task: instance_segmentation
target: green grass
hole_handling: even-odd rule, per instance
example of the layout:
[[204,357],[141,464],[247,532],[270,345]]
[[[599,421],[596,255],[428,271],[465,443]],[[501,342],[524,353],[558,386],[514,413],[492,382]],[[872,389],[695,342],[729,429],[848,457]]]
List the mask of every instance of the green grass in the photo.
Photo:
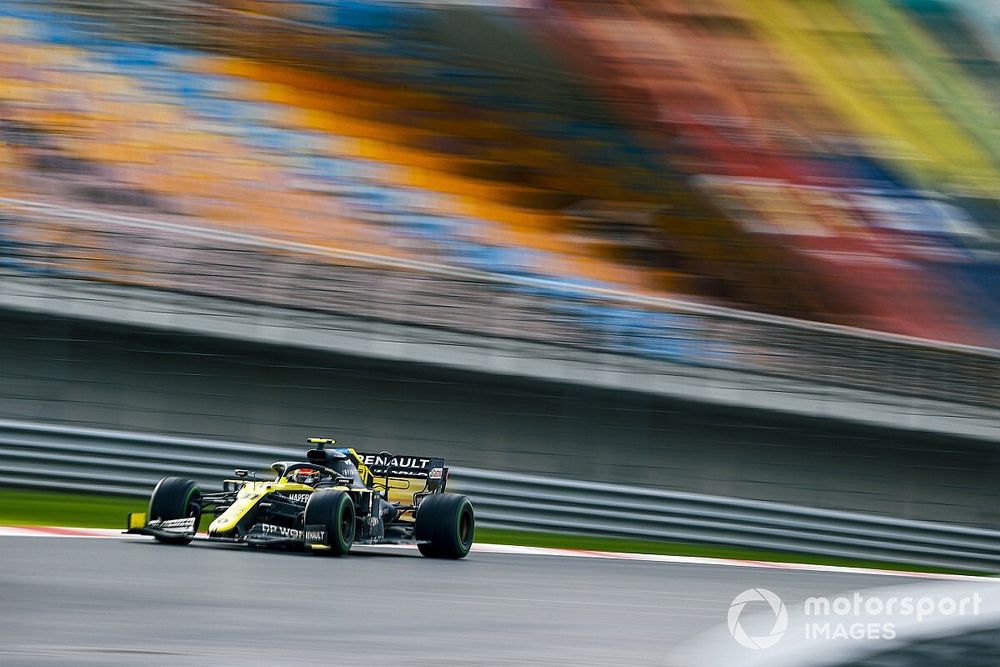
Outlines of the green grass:
[[737,547],[598,536],[476,528],[476,542],[542,547],[684,556],[827,565],[858,568],[869,568],[937,573],[979,575],[985,576],[991,573],[953,568],[943,568],[895,562],[842,558],[804,553],[771,551]]
[[[732,547],[622,538],[483,528],[476,528],[476,542],[529,546],[718,558],[831,565],[849,567],[860,567],[940,573],[983,574],[979,572],[899,563],[838,558],[808,554],[758,550]],[[44,525],[73,527],[124,528],[127,512],[145,512],[147,501],[143,498],[0,488],[0,525]]]
[[71,493],[5,488],[0,488],[0,525],[43,525],[73,527],[124,528],[127,512],[144,512],[148,501],[141,498],[105,495]]

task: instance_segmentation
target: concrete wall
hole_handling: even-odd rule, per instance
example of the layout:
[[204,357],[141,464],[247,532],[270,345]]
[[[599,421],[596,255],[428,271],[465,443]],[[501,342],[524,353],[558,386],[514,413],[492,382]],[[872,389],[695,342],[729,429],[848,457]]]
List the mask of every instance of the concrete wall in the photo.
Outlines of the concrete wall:
[[[733,330],[729,333],[753,342],[763,336],[786,341],[771,350],[757,348],[739,369],[703,366],[694,359],[668,361],[511,337],[511,324],[552,315],[539,312],[514,314],[496,312],[492,303],[483,301],[476,317],[486,323],[503,322],[502,330],[475,333],[448,328],[437,321],[403,323],[379,315],[378,309],[395,301],[397,285],[348,281],[359,289],[340,305],[349,313],[269,305],[238,299],[217,298],[180,291],[119,285],[115,283],[0,272],[0,311],[28,313],[36,317],[71,317],[123,328],[143,327],[183,337],[204,336],[256,346],[289,348],[388,363],[417,361],[444,369],[525,382],[555,382],[608,392],[639,392],[663,399],[857,423],[865,425],[997,442],[1000,435],[1000,372],[989,357],[960,373],[940,372],[962,361],[950,357],[883,354],[854,338],[846,348],[821,338],[791,338],[788,329]],[[980,405],[940,399],[965,392],[975,386],[984,400],[996,393],[998,401]],[[781,366],[793,373],[770,372],[756,358],[783,359]],[[561,320],[559,340],[577,335],[571,324]],[[865,376],[867,381],[858,386],[837,374],[841,366],[849,377]],[[344,278],[321,274],[325,283],[341,286]],[[466,295],[456,294],[448,298],[467,307]],[[923,388],[933,388],[937,397],[927,397]],[[720,331],[728,326],[715,321],[712,326]],[[436,284],[416,281],[424,290]],[[421,309],[419,298],[411,306]]]
[[938,435],[907,433],[835,421],[712,407],[667,398],[473,374],[413,364],[383,363],[327,354],[100,325],[69,319],[36,318],[8,313],[0,316],[0,418],[261,442],[300,442],[310,435],[333,435],[346,444],[401,453],[440,454],[456,465],[547,473],[608,482],[624,481],[679,490],[883,513],[904,517],[996,525],[1000,463],[991,443]]

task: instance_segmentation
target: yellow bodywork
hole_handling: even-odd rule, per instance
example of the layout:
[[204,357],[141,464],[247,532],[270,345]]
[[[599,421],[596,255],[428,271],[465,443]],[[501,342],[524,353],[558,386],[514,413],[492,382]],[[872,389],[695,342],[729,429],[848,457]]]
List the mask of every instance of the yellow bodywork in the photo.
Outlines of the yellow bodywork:
[[[209,535],[216,536],[224,536],[235,531],[238,524],[264,497],[273,492],[292,493],[311,493],[315,490],[310,486],[302,484],[289,482],[284,476],[275,481],[244,481],[237,494],[237,498],[225,512],[213,520],[209,527]],[[347,491],[347,487],[333,487]]]

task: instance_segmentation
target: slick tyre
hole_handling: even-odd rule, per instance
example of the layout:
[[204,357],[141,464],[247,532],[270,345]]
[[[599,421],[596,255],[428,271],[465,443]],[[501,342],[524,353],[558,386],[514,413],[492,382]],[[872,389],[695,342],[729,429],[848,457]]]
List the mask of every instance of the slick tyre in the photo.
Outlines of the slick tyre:
[[418,549],[424,556],[436,558],[457,559],[463,558],[468,554],[473,542],[475,527],[474,511],[470,500],[464,495],[444,493],[429,496],[422,501],[416,513],[415,535],[418,542]]
[[[170,520],[194,517],[196,530],[201,517],[201,491],[194,480],[174,477],[169,477],[160,480],[154,488],[150,500],[147,515],[147,520]],[[156,540],[162,543],[169,544],[185,545],[191,542],[191,537],[173,537],[155,536]]]
[[356,521],[354,502],[347,492],[333,490],[320,490],[313,493],[306,504],[304,522],[306,526],[321,525],[326,528],[328,550],[314,550],[313,553],[341,556],[349,552],[355,539]]

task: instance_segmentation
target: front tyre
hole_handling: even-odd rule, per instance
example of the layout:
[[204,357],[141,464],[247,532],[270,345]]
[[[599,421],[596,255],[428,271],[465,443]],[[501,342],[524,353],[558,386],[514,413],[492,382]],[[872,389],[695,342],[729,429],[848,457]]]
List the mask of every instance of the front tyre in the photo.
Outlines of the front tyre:
[[[158,520],[173,520],[194,517],[196,531],[201,517],[201,492],[195,481],[188,479],[173,477],[169,477],[160,480],[152,492],[147,513],[147,521]],[[193,538],[184,536],[170,537],[157,535],[153,537],[161,543],[183,545],[189,544]]]
[[429,496],[422,501],[417,510],[415,532],[419,550],[425,557],[457,559],[463,558],[468,554],[473,542],[475,526],[474,512],[471,501],[464,495],[442,493]]
[[326,531],[328,550],[314,551],[314,553],[326,553],[338,556],[345,555],[350,551],[355,537],[356,521],[354,502],[350,495],[343,491],[329,489],[316,491],[309,497],[305,510],[304,523],[306,527],[313,525],[323,525]]

